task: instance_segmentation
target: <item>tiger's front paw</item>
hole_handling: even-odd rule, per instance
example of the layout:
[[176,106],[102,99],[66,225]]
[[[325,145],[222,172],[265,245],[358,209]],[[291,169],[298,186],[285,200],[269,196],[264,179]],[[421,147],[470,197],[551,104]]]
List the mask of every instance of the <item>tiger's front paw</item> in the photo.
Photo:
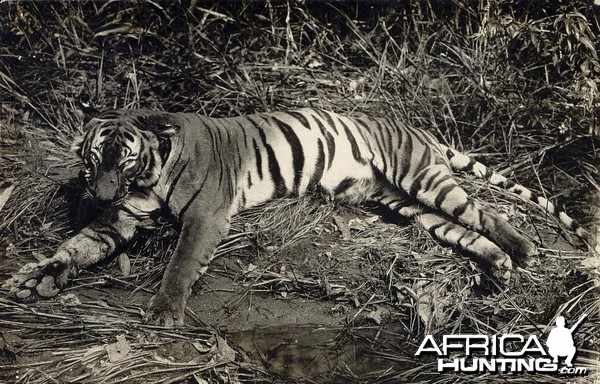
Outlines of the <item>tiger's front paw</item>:
[[30,298],[32,294],[36,294],[42,297],[52,297],[57,295],[61,288],[65,286],[69,278],[76,276],[77,271],[72,265],[71,258],[69,254],[63,251],[58,251],[53,257],[37,262],[28,263],[10,278],[3,283],[2,288],[9,290],[9,294],[11,294],[22,300]]
[[183,299],[176,296],[178,295],[167,295],[160,292],[152,298],[148,309],[143,320],[145,323],[164,326],[167,327],[180,326],[184,324],[184,317],[185,303]]

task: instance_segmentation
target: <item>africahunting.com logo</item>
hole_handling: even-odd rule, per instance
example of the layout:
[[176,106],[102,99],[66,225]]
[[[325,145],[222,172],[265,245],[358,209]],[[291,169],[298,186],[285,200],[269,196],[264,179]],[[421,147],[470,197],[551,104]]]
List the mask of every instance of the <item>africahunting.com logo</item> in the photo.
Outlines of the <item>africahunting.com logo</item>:
[[432,335],[427,335],[423,340],[415,355],[433,354],[438,356],[437,365],[437,372],[474,373],[554,373],[562,375],[575,375],[582,376],[587,374],[587,369],[583,367],[575,367],[572,363],[577,351],[573,338],[573,334],[587,315],[582,315],[576,324],[569,328],[565,327],[565,319],[560,315],[556,320],[556,325],[549,333],[546,340],[546,349],[536,335],[525,336],[518,334],[492,335],[471,334],[449,335],[443,335],[440,343],[436,342]]

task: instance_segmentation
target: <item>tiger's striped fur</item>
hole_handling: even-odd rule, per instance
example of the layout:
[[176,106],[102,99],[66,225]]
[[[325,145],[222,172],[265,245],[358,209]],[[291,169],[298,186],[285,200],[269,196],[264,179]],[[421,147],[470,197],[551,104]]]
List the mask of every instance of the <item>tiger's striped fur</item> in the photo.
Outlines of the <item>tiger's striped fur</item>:
[[[174,114],[144,110],[128,110],[108,112],[90,122],[84,136],[74,146],[85,164],[89,193],[99,200],[110,204],[103,215],[61,246],[53,258],[27,265],[6,284],[15,290],[29,289],[47,275],[54,276],[56,285],[61,286],[79,270],[107,257],[132,240],[138,227],[151,225],[155,211],[167,209],[181,222],[181,233],[175,252],[166,269],[160,289],[151,301],[147,316],[148,321],[169,325],[182,323],[185,304],[193,284],[206,269],[220,240],[227,234],[230,218],[239,211],[278,197],[303,194],[308,190],[318,188],[340,199],[355,203],[370,199],[376,201],[402,216],[416,219],[436,238],[480,259],[491,267],[502,278],[508,278],[512,264],[511,257],[521,258],[536,254],[536,246],[493,210],[481,206],[467,195],[452,176],[452,171],[469,172],[538,204],[559,218],[565,226],[581,236],[586,234],[575,221],[548,201],[495,173],[471,158],[441,144],[428,132],[412,128],[390,118],[353,118],[315,109],[304,109],[288,112],[265,113],[233,118],[211,118],[194,114]],[[38,293],[47,292],[38,283]]]

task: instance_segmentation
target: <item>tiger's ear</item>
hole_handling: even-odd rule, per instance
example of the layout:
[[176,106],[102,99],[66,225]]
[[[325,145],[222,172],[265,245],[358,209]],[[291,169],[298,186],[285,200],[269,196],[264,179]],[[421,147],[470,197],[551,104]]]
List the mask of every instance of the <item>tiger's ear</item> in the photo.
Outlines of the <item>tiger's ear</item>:
[[171,137],[177,133],[181,127],[181,123],[180,119],[176,117],[176,115],[164,112],[160,112],[141,110],[137,118],[137,122],[136,126],[140,129],[145,131],[149,131],[153,133],[157,136],[167,137]]
[[83,158],[83,147],[86,139],[89,135],[90,131],[94,129],[97,124],[97,120],[93,117],[86,117],[84,120],[83,130],[83,134],[78,134],[74,139],[73,143],[71,145],[70,150],[75,153],[78,157]]
[[148,131],[154,134],[158,141],[158,150],[163,163],[165,162],[169,155],[171,150],[171,139],[178,133],[181,128],[181,121],[176,116],[176,115],[164,112],[142,111],[137,117],[137,122],[136,126],[143,131]]

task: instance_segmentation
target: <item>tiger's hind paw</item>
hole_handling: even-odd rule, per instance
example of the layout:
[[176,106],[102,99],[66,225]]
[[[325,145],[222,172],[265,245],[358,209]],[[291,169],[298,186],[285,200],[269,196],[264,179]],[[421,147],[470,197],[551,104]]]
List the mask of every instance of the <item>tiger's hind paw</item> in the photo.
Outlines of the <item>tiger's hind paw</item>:
[[512,259],[505,253],[501,253],[496,255],[492,258],[486,260],[490,268],[489,271],[492,276],[496,278],[501,285],[506,287],[510,283],[513,267]]
[[59,252],[54,257],[37,262],[28,263],[10,278],[3,283],[2,288],[8,290],[10,295],[14,295],[17,299],[22,300],[32,299],[32,295],[36,295],[42,297],[52,297],[57,295],[62,287],[66,285],[68,278],[76,275],[76,271],[71,265],[70,257],[67,253]]

